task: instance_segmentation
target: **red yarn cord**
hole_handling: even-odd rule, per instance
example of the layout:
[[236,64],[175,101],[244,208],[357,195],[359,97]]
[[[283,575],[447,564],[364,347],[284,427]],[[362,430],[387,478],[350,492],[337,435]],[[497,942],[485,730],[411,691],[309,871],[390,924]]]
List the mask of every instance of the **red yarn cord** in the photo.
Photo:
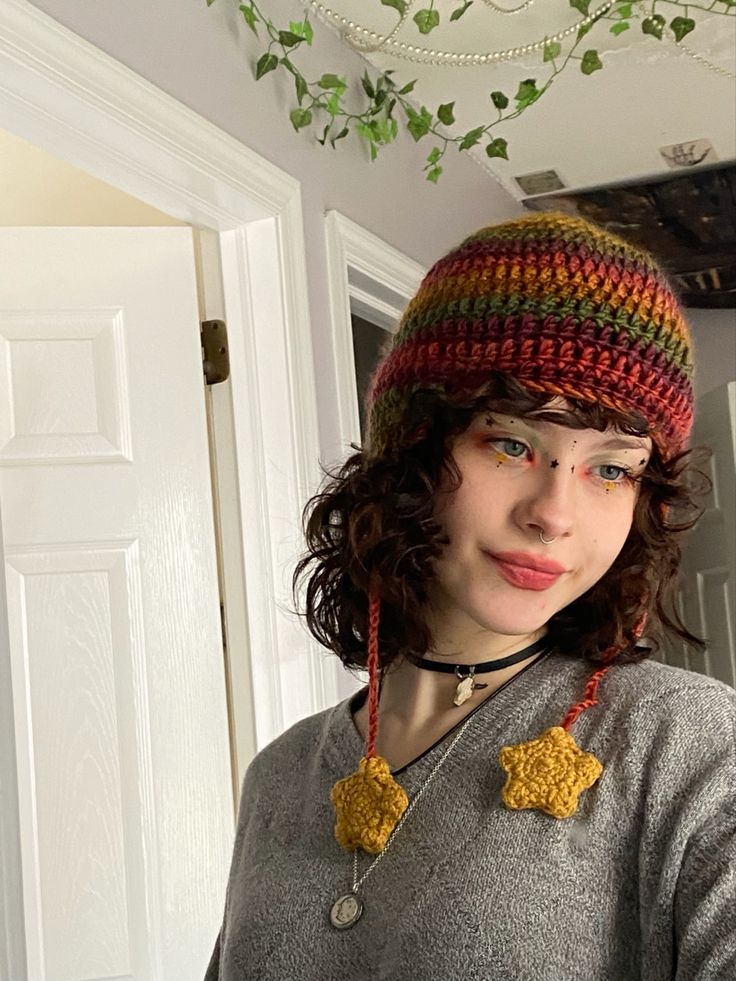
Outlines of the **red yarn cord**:
[[378,726],[378,709],[379,691],[378,676],[379,672],[378,645],[378,632],[380,616],[380,600],[377,594],[371,593],[369,599],[369,628],[368,653],[369,691],[368,696],[369,722],[365,756],[369,759],[376,756],[376,745]]
[[[582,712],[598,704],[596,696],[599,683],[611,666],[610,664],[599,669],[593,673],[587,683],[583,700],[571,708],[561,724],[562,728],[568,731]],[[640,616],[632,629],[631,636],[633,643],[642,636],[648,618],[648,613],[646,609]],[[603,657],[604,663],[613,660],[616,656],[628,643],[620,645],[613,645],[606,650]]]
[[589,708],[594,706],[599,703],[596,698],[596,694],[599,682],[606,674],[610,666],[597,670],[591,677],[586,686],[584,699],[572,708],[565,717],[561,725],[563,729],[569,730],[580,714]]

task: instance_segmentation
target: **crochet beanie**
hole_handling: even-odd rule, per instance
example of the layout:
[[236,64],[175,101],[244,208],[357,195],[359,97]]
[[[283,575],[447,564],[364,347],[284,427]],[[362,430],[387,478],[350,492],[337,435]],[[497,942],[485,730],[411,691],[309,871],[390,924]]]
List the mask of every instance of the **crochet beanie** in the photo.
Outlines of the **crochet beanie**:
[[507,372],[527,389],[641,414],[650,424],[650,434],[665,459],[684,448],[692,427],[693,405],[691,339],[683,311],[663,271],[650,254],[586,220],[559,213],[537,213],[481,229],[433,264],[405,311],[390,350],[374,372],[368,392],[369,429],[366,450],[370,457],[380,456],[391,445],[413,393],[423,387],[437,390],[470,389],[482,383],[491,371]]

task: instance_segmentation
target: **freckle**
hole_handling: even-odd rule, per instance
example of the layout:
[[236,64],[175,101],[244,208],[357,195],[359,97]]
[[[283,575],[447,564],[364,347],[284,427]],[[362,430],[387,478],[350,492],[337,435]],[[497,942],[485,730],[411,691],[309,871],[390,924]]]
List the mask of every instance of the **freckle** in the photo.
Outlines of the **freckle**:
[[553,469],[557,468],[559,465],[558,461],[555,459],[551,462],[550,467]]
[[571,473],[574,473],[575,469],[575,465],[572,465],[571,469]]
[[639,461],[639,465],[641,465],[645,463],[645,459],[643,459]]

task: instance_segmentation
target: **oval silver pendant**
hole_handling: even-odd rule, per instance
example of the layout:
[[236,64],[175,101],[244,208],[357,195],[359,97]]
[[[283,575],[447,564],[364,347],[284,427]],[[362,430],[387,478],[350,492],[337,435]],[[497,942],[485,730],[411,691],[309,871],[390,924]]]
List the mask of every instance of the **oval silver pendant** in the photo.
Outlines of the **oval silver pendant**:
[[330,921],[333,927],[340,929],[345,929],[353,926],[361,917],[363,910],[363,903],[355,894],[351,893],[342,896],[338,898],[331,908],[330,915]]

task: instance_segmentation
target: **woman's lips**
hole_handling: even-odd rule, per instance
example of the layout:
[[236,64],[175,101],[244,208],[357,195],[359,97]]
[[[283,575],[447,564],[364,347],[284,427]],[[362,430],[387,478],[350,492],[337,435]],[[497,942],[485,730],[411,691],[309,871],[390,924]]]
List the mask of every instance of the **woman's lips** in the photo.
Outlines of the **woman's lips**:
[[504,561],[492,555],[485,553],[496,566],[503,578],[511,584],[519,588],[538,591],[547,589],[556,583],[562,573],[543,572],[538,570]]

